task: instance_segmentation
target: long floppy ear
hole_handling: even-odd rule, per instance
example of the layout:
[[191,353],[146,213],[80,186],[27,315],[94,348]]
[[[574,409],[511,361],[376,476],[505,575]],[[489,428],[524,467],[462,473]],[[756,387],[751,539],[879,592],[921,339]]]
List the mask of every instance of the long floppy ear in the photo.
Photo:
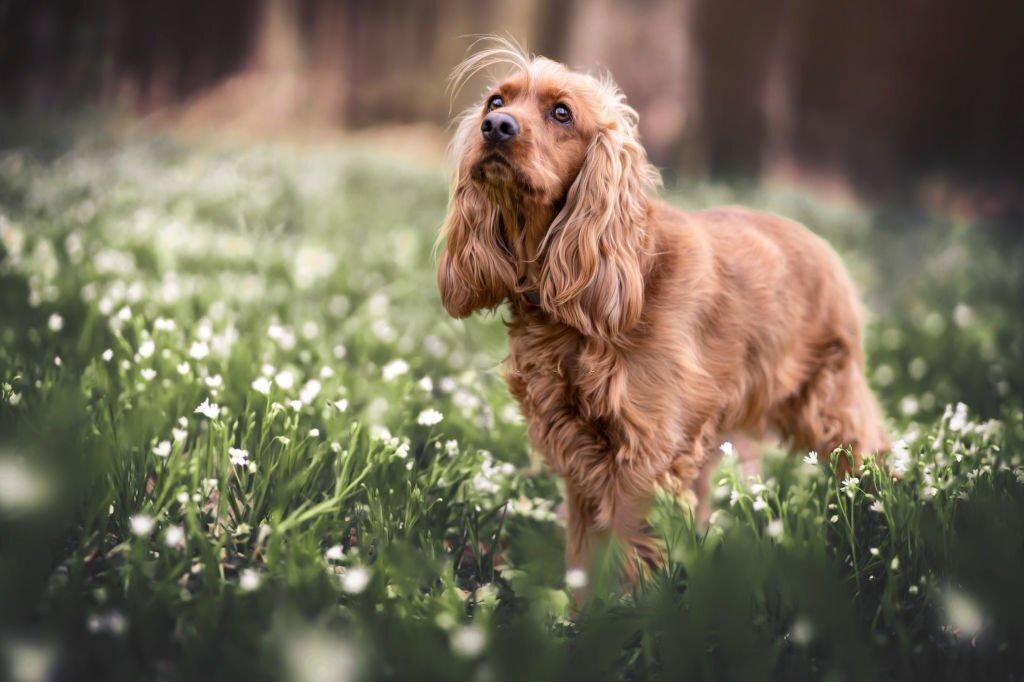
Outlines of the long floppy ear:
[[647,162],[645,153],[636,136],[636,113],[617,97],[617,116],[614,122],[599,132],[592,141],[579,174],[568,191],[564,208],[552,222],[540,286],[541,304],[548,313],[588,335],[611,338],[632,328],[640,319],[644,302],[644,276],[651,249],[647,221],[647,189],[659,182],[658,172]]
[[451,149],[460,162],[452,187],[448,210],[438,243],[444,242],[444,248],[440,255],[437,275],[438,285],[445,308],[452,317],[462,318],[477,310],[494,308],[508,296],[516,280],[512,257],[503,238],[500,210],[471,180],[463,159],[469,136],[475,129],[477,108],[464,115]]

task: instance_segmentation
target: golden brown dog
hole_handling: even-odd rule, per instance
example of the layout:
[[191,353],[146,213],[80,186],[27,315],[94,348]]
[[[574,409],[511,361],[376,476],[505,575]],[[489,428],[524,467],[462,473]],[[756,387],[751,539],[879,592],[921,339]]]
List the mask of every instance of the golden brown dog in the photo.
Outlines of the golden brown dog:
[[511,65],[511,73],[461,117],[452,147],[459,162],[443,232],[438,281],[445,309],[456,318],[509,301],[507,382],[527,421],[531,440],[555,473],[564,478],[568,516],[568,560],[571,567],[584,563],[595,532],[610,532],[648,564],[658,563],[657,550],[645,531],[644,518],[653,491],[660,486],[690,497],[708,451],[725,431],[775,429],[796,449],[815,450],[825,459],[838,446],[850,447],[856,458],[889,448],[880,411],[864,377],[858,296],[836,253],[822,240],[794,221],[741,208],[725,208],[693,213],[679,211],[651,196],[660,179],[637,138],[637,116],[612,81],[578,73],[548,59],[528,56],[509,43],[471,56],[455,73],[456,80],[496,62]]

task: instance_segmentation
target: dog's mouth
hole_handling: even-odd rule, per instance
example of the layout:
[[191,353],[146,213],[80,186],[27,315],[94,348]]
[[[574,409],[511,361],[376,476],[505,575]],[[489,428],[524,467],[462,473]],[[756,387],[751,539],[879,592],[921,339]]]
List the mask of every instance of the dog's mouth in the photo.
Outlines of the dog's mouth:
[[507,180],[514,172],[512,165],[502,154],[495,152],[490,152],[481,157],[474,165],[472,170],[474,179],[483,182],[491,180]]
[[482,156],[471,168],[471,178],[478,183],[502,191],[514,190],[527,193],[532,191],[530,183],[524,173],[503,154],[496,151],[491,151]]

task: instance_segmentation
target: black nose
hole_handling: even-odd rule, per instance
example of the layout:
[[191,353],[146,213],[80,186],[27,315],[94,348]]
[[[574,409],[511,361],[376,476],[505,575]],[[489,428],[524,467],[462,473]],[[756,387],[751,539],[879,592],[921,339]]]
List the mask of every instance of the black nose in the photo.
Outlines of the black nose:
[[496,111],[487,114],[482,123],[481,127],[481,131],[485,140],[491,143],[500,143],[505,142],[515,137],[520,131],[519,125],[515,118],[508,114]]

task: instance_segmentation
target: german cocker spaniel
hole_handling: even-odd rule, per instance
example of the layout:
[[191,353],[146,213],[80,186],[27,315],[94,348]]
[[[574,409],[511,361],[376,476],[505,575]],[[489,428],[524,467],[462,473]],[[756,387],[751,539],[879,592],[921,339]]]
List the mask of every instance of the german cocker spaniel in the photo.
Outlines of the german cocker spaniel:
[[880,410],[864,376],[859,297],[835,251],[808,229],[785,218],[736,207],[690,212],[678,210],[652,196],[661,179],[637,138],[637,115],[612,80],[579,73],[546,58],[529,56],[508,42],[472,55],[453,75],[456,81],[498,62],[510,67],[510,73],[460,117],[452,148],[458,163],[440,243],[438,282],[445,309],[457,319],[508,302],[509,355],[506,360],[506,380],[526,419],[532,443],[566,485],[569,567],[583,566],[597,534],[611,535],[633,554],[625,569],[630,579],[660,558],[643,520],[655,490],[661,487],[693,503],[695,483],[724,432],[774,430],[794,449],[815,451],[826,460],[837,447],[849,448],[857,467],[862,457],[889,449]]

